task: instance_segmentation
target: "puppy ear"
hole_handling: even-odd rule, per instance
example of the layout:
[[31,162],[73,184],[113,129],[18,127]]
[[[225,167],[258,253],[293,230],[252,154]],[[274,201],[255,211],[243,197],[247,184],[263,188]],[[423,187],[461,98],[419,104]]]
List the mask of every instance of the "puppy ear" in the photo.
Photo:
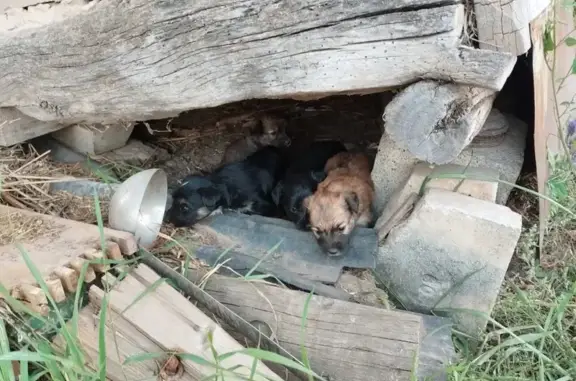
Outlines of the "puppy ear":
[[280,180],[272,191],[271,194],[272,199],[277,206],[278,206],[280,202],[280,198],[283,188],[283,182],[281,181]]
[[347,205],[349,209],[352,214],[356,214],[358,212],[359,208],[359,199],[357,194],[353,192],[347,192],[344,197]]
[[323,181],[326,177],[326,172],[323,170],[312,170],[311,172],[310,170],[310,175],[313,180],[319,183]]
[[198,189],[198,194],[202,197],[202,201],[205,206],[211,208],[215,206],[220,200],[221,202],[222,197],[219,191],[214,187],[205,187],[207,188],[202,188]]

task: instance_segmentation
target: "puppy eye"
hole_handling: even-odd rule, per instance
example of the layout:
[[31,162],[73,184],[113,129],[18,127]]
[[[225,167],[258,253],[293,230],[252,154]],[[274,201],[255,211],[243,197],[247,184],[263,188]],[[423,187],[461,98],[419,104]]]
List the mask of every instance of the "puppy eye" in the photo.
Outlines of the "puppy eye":
[[298,211],[299,210],[295,207],[293,207],[289,210],[293,213],[297,213]]
[[184,204],[180,204],[180,210],[183,212],[188,212],[189,208],[187,204],[183,203]]
[[345,226],[341,225],[339,226],[335,229],[339,232],[341,232],[345,230]]

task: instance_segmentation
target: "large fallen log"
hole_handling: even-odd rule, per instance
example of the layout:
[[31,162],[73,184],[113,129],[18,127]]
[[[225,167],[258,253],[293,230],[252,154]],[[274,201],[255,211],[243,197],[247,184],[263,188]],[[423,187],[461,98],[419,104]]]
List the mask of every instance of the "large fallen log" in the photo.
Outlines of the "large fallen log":
[[188,2],[184,1],[132,0],[92,1],[86,4],[53,2],[6,13],[0,27],[0,107],[13,107],[34,118],[68,124],[79,122],[112,123],[122,120],[140,120],[173,116],[185,110],[214,106],[251,98],[287,98],[312,99],[339,93],[367,93],[408,84],[422,78],[434,78],[499,90],[512,70],[516,58],[510,54],[460,47],[460,38],[464,22],[463,7],[459,1],[417,0],[366,1],[343,4],[337,0],[330,0],[312,4],[309,0],[284,1],[272,3],[262,0],[249,0],[239,4],[221,0]]
[[420,81],[408,87],[398,94],[386,107],[383,117],[386,131],[395,143],[402,148],[407,150],[416,158],[434,164],[445,164],[453,161],[481,130],[490,112],[497,93],[489,89],[448,83],[440,83],[433,81]]

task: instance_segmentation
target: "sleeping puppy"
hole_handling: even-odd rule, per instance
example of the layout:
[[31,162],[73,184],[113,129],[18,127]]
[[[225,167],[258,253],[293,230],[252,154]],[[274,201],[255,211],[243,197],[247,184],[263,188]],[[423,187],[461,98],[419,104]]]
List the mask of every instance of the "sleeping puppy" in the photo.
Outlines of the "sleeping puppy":
[[285,120],[268,115],[264,115],[259,119],[257,129],[248,136],[237,140],[233,142],[226,149],[220,165],[223,165],[239,161],[244,159],[261,148],[268,146],[281,147],[287,147],[291,144],[291,140],[286,134],[285,130],[287,123]]
[[307,228],[308,222],[307,212],[303,205],[303,200],[314,193],[318,185],[326,176],[324,168],[328,160],[337,153],[346,151],[345,145],[337,141],[321,141],[314,142],[309,146],[291,162],[283,178],[279,181],[272,194],[274,201],[279,208],[289,220],[296,224],[299,229],[304,230]]
[[234,211],[246,214],[257,214],[265,216],[276,216],[277,209],[270,195],[284,169],[284,161],[278,149],[274,147],[265,147],[241,161],[222,166],[211,174],[206,176],[192,175],[186,177],[181,185],[172,195],[173,200],[171,208],[167,211],[166,220],[177,227],[191,226],[207,216],[225,211]]
[[315,193],[304,200],[304,204],[308,211],[311,229],[321,248],[330,256],[338,256],[344,253],[348,245],[350,237],[356,226],[362,226],[366,227],[373,223],[372,206],[375,192],[370,173],[370,163],[368,157],[361,153],[342,152],[329,159],[325,167],[327,178],[319,184]]

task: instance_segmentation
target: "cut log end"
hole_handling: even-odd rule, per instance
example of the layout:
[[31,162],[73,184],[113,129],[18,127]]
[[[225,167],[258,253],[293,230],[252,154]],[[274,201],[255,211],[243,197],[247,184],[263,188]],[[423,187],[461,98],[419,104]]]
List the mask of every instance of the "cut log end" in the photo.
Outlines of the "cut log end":
[[495,91],[483,88],[453,84],[443,84],[433,81],[422,81],[409,86],[397,95],[386,107],[383,117],[386,131],[399,146],[407,150],[418,159],[434,164],[445,164],[453,161],[481,130],[487,118],[496,95]]

